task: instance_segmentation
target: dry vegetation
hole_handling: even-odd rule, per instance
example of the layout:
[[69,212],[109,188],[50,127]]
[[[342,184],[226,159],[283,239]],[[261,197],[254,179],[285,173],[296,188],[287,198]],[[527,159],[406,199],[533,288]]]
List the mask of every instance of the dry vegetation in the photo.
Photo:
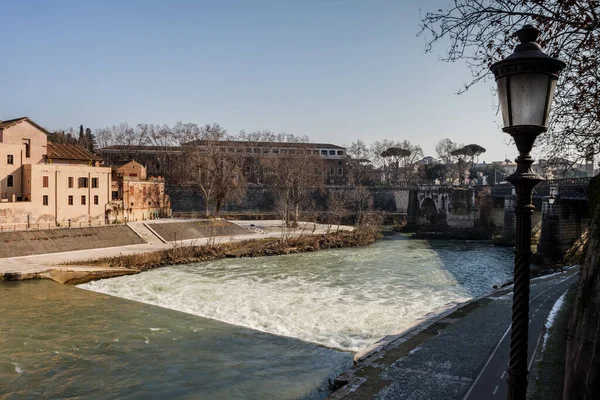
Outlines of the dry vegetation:
[[265,239],[234,242],[216,245],[194,246],[180,246],[174,245],[173,249],[142,254],[109,257],[88,261],[83,261],[71,263],[69,265],[99,266],[113,268],[122,268],[133,269],[139,272],[158,267],[168,265],[183,264],[214,260],[229,257],[255,257],[307,252],[326,249],[363,246],[371,244],[376,240],[378,234],[376,229],[367,227],[351,231],[341,231],[328,234],[293,237],[283,243],[280,239]]

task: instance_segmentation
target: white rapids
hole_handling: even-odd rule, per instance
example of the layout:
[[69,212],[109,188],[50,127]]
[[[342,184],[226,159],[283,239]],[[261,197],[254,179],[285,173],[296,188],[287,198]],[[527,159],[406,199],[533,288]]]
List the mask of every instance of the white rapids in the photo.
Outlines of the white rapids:
[[478,243],[452,242],[433,243],[402,238],[395,240],[383,240],[370,247],[251,259],[228,259],[211,262],[161,268],[139,274],[92,282],[78,286],[85,289],[155,305],[266,332],[295,338],[333,348],[349,351],[357,351],[386,335],[397,333],[409,327],[417,319],[452,303],[465,300],[491,291],[493,285],[502,283],[510,278],[513,257],[509,250]]

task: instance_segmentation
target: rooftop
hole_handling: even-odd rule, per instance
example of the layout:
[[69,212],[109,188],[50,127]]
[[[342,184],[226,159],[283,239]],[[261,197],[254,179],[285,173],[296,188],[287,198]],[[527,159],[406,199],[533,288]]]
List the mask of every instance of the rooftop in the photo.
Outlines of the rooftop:
[[78,160],[89,161],[102,161],[102,159],[81,146],[73,144],[60,144],[49,142],[47,144],[47,158],[52,159]]
[[45,128],[39,125],[27,117],[21,117],[16,119],[6,120],[4,121],[0,120],[0,129],[5,129],[15,125],[21,122],[26,121],[30,123],[47,134],[49,133]]

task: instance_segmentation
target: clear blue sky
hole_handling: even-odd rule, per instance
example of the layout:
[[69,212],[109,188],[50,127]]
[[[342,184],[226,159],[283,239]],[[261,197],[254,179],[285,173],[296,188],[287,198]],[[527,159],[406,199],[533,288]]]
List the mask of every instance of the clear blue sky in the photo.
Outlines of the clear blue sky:
[[462,63],[447,64],[437,60],[444,49],[440,47],[425,55],[425,40],[418,36],[420,13],[445,7],[451,0],[399,1],[304,0],[192,1],[25,1],[1,0],[0,41],[4,59],[0,65],[0,120],[28,116],[51,130],[81,125],[94,129],[116,124],[195,122],[199,124],[218,122],[230,132],[265,129],[308,135],[312,141],[348,144],[355,140],[407,140],[421,144],[427,155],[433,155],[436,142],[447,137],[459,142],[480,144],[486,148],[485,161],[516,157],[516,151],[499,128],[489,81],[460,96],[454,94],[471,75]]

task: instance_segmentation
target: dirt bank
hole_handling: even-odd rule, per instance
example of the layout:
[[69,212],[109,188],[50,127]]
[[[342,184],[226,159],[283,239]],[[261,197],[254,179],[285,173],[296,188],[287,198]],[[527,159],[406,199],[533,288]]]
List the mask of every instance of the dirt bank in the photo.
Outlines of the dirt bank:
[[[238,242],[233,242],[217,245],[191,246],[175,246],[171,249],[142,254],[118,256],[86,261],[81,261],[65,264],[69,266],[81,266],[106,268],[107,277],[115,276],[115,269],[122,271],[126,274],[137,273],[162,266],[208,261],[229,257],[250,257],[269,256],[313,251],[336,248],[365,246],[373,243],[377,237],[377,232],[373,230],[356,230],[354,231],[343,231],[318,235],[295,237],[287,240],[284,244],[278,239],[268,238]],[[69,284],[80,284],[90,281],[105,278],[97,272],[93,274],[80,276],[63,282]]]

